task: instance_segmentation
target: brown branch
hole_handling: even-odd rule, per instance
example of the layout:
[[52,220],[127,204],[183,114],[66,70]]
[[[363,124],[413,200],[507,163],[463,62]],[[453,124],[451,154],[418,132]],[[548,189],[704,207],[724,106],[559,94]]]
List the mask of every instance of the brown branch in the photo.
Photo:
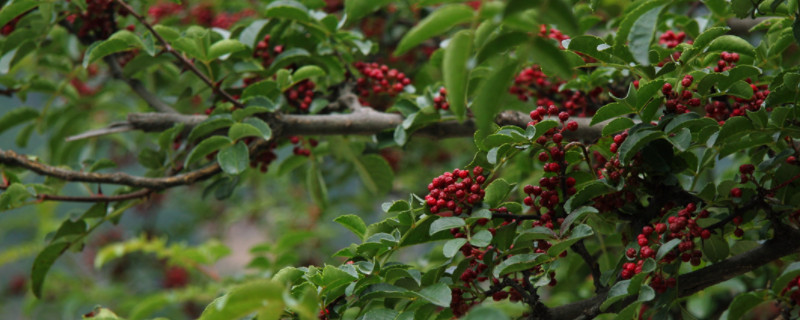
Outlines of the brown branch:
[[177,111],[161,100],[147,89],[140,81],[126,77],[124,75],[121,67],[116,59],[117,55],[104,56],[104,60],[109,67],[111,73],[114,78],[121,80],[127,84],[134,92],[156,111],[164,113],[177,113]]
[[[782,257],[798,252],[800,248],[800,231],[779,226],[776,230],[775,236],[757,248],[689,273],[678,276],[677,297],[684,297],[694,294],[708,287],[730,279],[758,268]],[[599,308],[608,295],[605,291],[593,297],[550,309],[551,319],[564,319],[591,318],[600,313]],[[621,309],[633,301],[625,300],[624,303],[617,303],[615,310]]]
[[146,20],[143,16],[139,14],[130,6],[122,0],[116,0],[114,1],[123,8],[141,23],[145,28],[149,30],[154,37],[164,46],[164,50],[176,57],[186,68],[196,75],[214,92],[222,96],[226,100],[232,103],[237,107],[244,108],[245,106],[240,102],[215,83],[206,75],[197,68],[194,63],[173,48]]
[[207,179],[221,172],[219,165],[215,163],[197,170],[173,176],[156,178],[150,178],[131,175],[124,173],[99,173],[75,171],[47,165],[34,160],[27,156],[18,154],[11,150],[4,150],[0,149],[0,164],[22,167],[38,174],[57,178],[68,181],[72,181],[96,183],[103,183],[119,185],[125,185],[140,188],[146,188],[154,190],[161,190],[175,186],[188,185],[198,181]]
[[[342,114],[308,115],[282,114],[271,114],[269,122],[272,127],[274,135],[370,135],[388,130],[392,130],[402,123],[403,117],[399,114],[362,110],[364,111]],[[178,123],[183,123],[188,129],[209,118],[205,115],[190,115],[159,113],[133,113],[128,115],[127,121],[122,123],[130,126],[134,129],[149,132],[163,131]],[[430,125],[416,131],[415,134],[436,138],[467,137],[473,136],[477,126],[471,118],[462,123],[457,121],[446,121]],[[565,133],[566,138],[587,141],[593,141],[600,137],[602,128],[605,123],[589,126],[591,118],[575,118],[579,126],[578,131]],[[511,111],[506,111],[499,114],[496,118],[496,123],[501,126],[510,125],[525,128],[529,121],[528,115],[521,112]],[[67,138],[74,141],[85,135],[89,137],[98,136],[85,133]]]
[[595,260],[593,256],[589,253],[584,243],[584,240],[580,240],[571,246],[571,249],[580,255],[586,265],[590,268],[596,293],[601,292],[608,288],[602,284],[601,280],[601,272],[598,264]]
[[145,188],[133,192],[116,195],[103,195],[101,194],[89,196],[69,196],[46,194],[39,194],[38,199],[42,201],[51,201],[74,202],[116,202],[146,197],[155,191]]

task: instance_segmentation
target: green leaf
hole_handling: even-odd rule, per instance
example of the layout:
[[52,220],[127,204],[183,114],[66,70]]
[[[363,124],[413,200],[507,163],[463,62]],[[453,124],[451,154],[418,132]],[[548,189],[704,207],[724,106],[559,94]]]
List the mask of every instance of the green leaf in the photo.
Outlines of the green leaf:
[[494,119],[500,107],[498,103],[498,93],[506,93],[512,82],[517,65],[516,61],[507,58],[503,65],[493,70],[488,77],[479,88],[473,101],[471,109],[475,116],[476,124],[479,131],[489,132],[492,125],[494,125]]
[[528,40],[529,36],[523,32],[508,32],[499,35],[480,47],[476,56],[478,64],[492,57],[497,56],[506,51],[512,49]]
[[669,241],[661,245],[658,250],[656,256],[656,260],[660,260],[681,243],[682,240],[677,238]]
[[704,256],[713,262],[717,262],[722,260],[728,257],[730,250],[727,241],[719,235],[715,234],[710,237],[711,238],[703,240],[703,250]]
[[[286,50],[280,54],[275,58],[270,66],[268,73],[272,74],[281,70],[285,70],[281,69],[293,63],[310,56],[310,53],[306,50],[302,48],[291,48]],[[279,79],[277,83],[282,83]]]
[[95,218],[102,218],[106,216],[107,211],[108,207],[108,203],[98,202],[91,207],[82,215],[81,215],[80,219]]
[[728,312],[728,319],[742,319],[745,314],[750,310],[761,303],[766,301],[763,296],[755,292],[745,292],[739,294],[734,298],[729,307]]
[[426,17],[404,35],[397,46],[394,55],[399,56],[428,39],[446,32],[456,25],[468,22],[474,17],[474,11],[471,7],[461,4],[451,4],[439,8]]
[[715,142],[715,146],[720,146],[727,142],[728,139],[739,137],[743,134],[745,134],[753,129],[752,121],[747,118],[738,116],[727,119],[724,124],[721,128]]
[[158,169],[162,167],[166,158],[166,154],[149,148],[144,148],[138,155],[138,160],[140,164],[147,168],[152,169]]
[[645,66],[650,65],[649,52],[653,37],[655,32],[659,14],[663,8],[663,6],[658,6],[645,12],[634,21],[630,34],[628,36],[628,46],[634,59],[641,65]]
[[573,73],[572,64],[567,58],[563,51],[558,48],[550,39],[546,39],[542,37],[535,37],[533,40],[533,45],[530,47],[533,60],[540,65],[543,71],[548,74],[552,74],[567,79],[571,78]]
[[295,71],[292,75],[292,82],[297,83],[303,80],[319,76],[325,76],[326,72],[318,66],[314,65],[308,65],[301,67]]
[[786,288],[790,281],[796,278],[800,273],[800,261],[794,262],[787,266],[781,274],[775,281],[772,287],[773,292],[777,293],[781,292],[785,288]]
[[251,49],[257,46],[257,43],[261,41],[264,38],[257,38],[263,28],[264,28],[270,20],[264,19],[260,19],[252,22],[241,32],[238,38],[240,42],[244,44]]
[[327,207],[328,200],[328,196],[327,189],[324,179],[316,161],[311,160],[308,170],[306,174],[306,186],[313,199],[317,205],[324,209]]
[[470,239],[470,244],[476,247],[478,247],[482,248],[487,246],[490,244],[493,237],[490,231],[486,230],[482,230],[472,235]]
[[65,219],[55,233],[53,237],[50,241],[51,243],[55,242],[61,238],[68,237],[67,242],[71,242],[73,240],[71,236],[76,236],[85,234],[87,231],[87,223],[83,220],[72,221],[71,219]]
[[449,307],[451,302],[452,296],[450,288],[444,283],[439,282],[435,284],[430,286],[423,289],[418,292],[414,292],[415,295],[435,305],[442,307]]
[[510,184],[502,178],[493,181],[486,187],[485,192],[484,202],[493,208],[503,202],[510,192],[514,185],[515,184]]
[[228,132],[228,136],[230,139],[235,141],[245,137],[250,137],[252,136],[261,137],[262,133],[259,129],[249,124],[245,123],[235,123],[229,128]]
[[600,311],[605,310],[616,302],[624,298],[629,295],[628,290],[631,280],[623,280],[616,283],[612,287],[609,291],[606,300],[600,305]]
[[196,126],[192,129],[187,138],[189,142],[192,142],[199,138],[202,138],[207,136],[218,130],[231,126],[235,122],[227,115],[222,116],[213,116],[207,119]]
[[357,158],[353,162],[360,176],[362,181],[370,192],[374,194],[384,194],[391,191],[394,178],[394,174],[391,167],[383,157],[375,154],[368,154]]
[[567,34],[574,35],[580,33],[580,28],[578,23],[579,19],[574,16],[572,8],[563,1],[559,0],[536,1],[530,0],[510,0],[504,9],[503,14],[504,18],[517,15],[530,9],[536,9],[537,13],[536,17],[546,23],[555,25]]
[[602,132],[602,136],[608,136],[612,134],[624,131],[626,129],[633,127],[635,124],[633,120],[629,118],[625,117],[621,117],[613,120],[603,127]]
[[456,238],[447,241],[443,247],[443,255],[448,258],[451,258],[455,256],[463,246],[463,245],[467,243],[467,239],[463,238]]
[[15,1],[3,7],[0,11],[0,26],[4,26],[10,22],[10,21],[26,12],[35,8],[39,5],[39,1],[31,0],[22,0],[20,1]]
[[232,144],[233,142],[230,138],[223,136],[212,136],[206,139],[205,139],[198,144],[188,155],[184,163],[184,167],[188,167],[188,165],[200,159],[213,152],[218,150],[224,146]]
[[31,196],[30,192],[26,189],[24,185],[20,183],[11,183],[11,185],[0,193],[0,211],[12,209],[23,205],[26,200]]
[[207,57],[205,61],[212,61],[218,58],[237,52],[247,49],[247,47],[241,42],[237,40],[231,39],[223,39],[213,44],[209,47]]
[[450,108],[458,120],[462,121],[466,118],[467,86],[469,76],[469,72],[467,64],[471,55],[472,33],[467,30],[462,30],[452,37],[445,51],[442,69],[445,86],[447,93],[447,99],[450,104]]
[[635,110],[630,106],[623,102],[615,102],[606,105],[600,108],[595,114],[592,118],[590,125],[594,125],[603,121],[617,117],[635,112]]
[[37,298],[41,298],[42,288],[46,275],[51,267],[60,255],[64,253],[69,247],[71,243],[65,242],[55,242],[44,248],[37,256],[34,261],[31,273],[32,291]]
[[616,191],[612,186],[608,185],[605,181],[597,180],[593,180],[577,186],[577,192],[571,197],[567,201],[564,206],[564,210],[571,212],[593,198]]
[[269,311],[277,314],[281,314],[285,305],[283,300],[284,288],[280,282],[272,280],[262,279],[256,279],[235,287],[227,294],[214,300],[208,305],[199,318],[199,320],[217,320],[238,319],[253,313],[258,312]]
[[348,22],[353,20],[353,22],[358,21],[363,17],[371,13],[376,11],[382,7],[387,5],[393,1],[390,0],[344,0],[344,8]]
[[576,209],[569,213],[562,223],[560,227],[562,234],[569,229],[573,222],[581,218],[588,213],[598,213],[598,210],[596,208],[589,206],[583,206]]
[[731,35],[723,35],[713,40],[707,47],[706,52],[712,52],[721,51],[734,52],[750,56],[755,58],[755,48],[748,42],[744,39],[737,36]]
[[623,50],[630,37],[631,30],[633,29],[635,23],[644,15],[650,13],[653,9],[662,7],[668,1],[662,0],[652,0],[644,3],[624,15],[614,39],[614,51],[618,53]]
[[495,267],[493,273],[496,278],[498,278],[503,275],[519,271],[530,269],[542,263],[548,259],[548,256],[541,253],[535,253],[533,254],[520,254],[514,255],[505,260]]
[[237,175],[248,169],[249,159],[249,152],[247,147],[243,141],[240,141],[234,145],[226,147],[220,150],[217,156],[217,161],[224,172],[231,175]]
[[635,154],[650,142],[665,137],[663,131],[643,130],[639,130],[629,136],[622,144],[619,148],[618,152],[620,160],[625,164],[628,164]]
[[466,224],[463,218],[455,217],[445,217],[435,220],[430,226],[429,235],[433,235],[440,231],[449,230],[453,228],[459,228],[465,226]]
[[333,220],[343,226],[352,232],[361,239],[363,239],[367,231],[366,225],[360,217],[352,214],[343,215],[336,218]]
[[0,134],[9,129],[13,127],[24,123],[30,121],[39,117],[39,113],[38,110],[28,107],[18,107],[8,111],[4,111],[3,117],[0,117]]
[[484,320],[488,319],[497,320],[510,320],[511,318],[507,315],[495,307],[480,305],[469,310],[465,318],[461,318],[464,320]]
[[565,41],[565,46],[570,50],[582,53],[603,62],[611,63],[614,62],[619,62],[618,59],[607,52],[597,49],[603,46],[607,46],[607,44],[600,38],[590,35],[581,35]]
[[251,98],[258,96],[270,96],[270,94],[274,92],[278,92],[280,88],[277,83],[273,80],[268,79],[257,82],[248,86],[244,90],[241,97],[243,101],[247,101]]
[[88,65],[104,57],[115,53],[143,47],[143,42],[138,36],[127,30],[120,30],[115,33],[106,40],[94,44],[87,49],[83,63],[84,68],[88,67]]
[[650,301],[654,299],[656,295],[656,293],[654,289],[648,285],[643,285],[640,289],[637,301],[643,302]]
[[594,233],[591,227],[585,224],[580,224],[574,228],[570,235],[568,239],[563,240],[552,245],[548,250],[548,255],[553,257],[557,256],[568,248],[572,245],[581,240],[594,234]]
[[270,3],[264,12],[264,17],[269,18],[277,18],[301,21],[310,21],[311,19],[308,13],[309,11],[304,5],[299,2],[291,0],[278,0]]

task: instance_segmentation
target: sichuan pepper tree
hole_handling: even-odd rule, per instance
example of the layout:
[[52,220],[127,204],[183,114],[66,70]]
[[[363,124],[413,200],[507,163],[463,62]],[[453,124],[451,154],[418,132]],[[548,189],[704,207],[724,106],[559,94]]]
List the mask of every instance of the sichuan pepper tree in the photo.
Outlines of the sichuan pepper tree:
[[[26,264],[29,271],[9,278],[6,296],[20,296],[30,287],[25,316],[53,315],[47,307],[58,306],[67,317],[144,319],[156,317],[215,319],[500,319],[798,317],[800,298],[800,150],[799,12],[797,1],[468,1],[214,1],[190,2],[102,0],[52,1],[16,0],[0,8],[2,92],[7,97],[0,120],[1,220],[4,245],[0,266]],[[249,247],[248,273],[220,276],[212,265],[238,247],[198,229],[244,219],[269,227],[272,240]],[[329,220],[353,233],[353,243],[334,250],[323,243]],[[164,272],[154,286],[130,275],[141,270]],[[178,207],[196,219],[172,224],[166,209]],[[312,251],[301,261],[297,247]],[[74,273],[82,273],[82,282],[69,282]],[[166,239],[174,234],[190,243]]]

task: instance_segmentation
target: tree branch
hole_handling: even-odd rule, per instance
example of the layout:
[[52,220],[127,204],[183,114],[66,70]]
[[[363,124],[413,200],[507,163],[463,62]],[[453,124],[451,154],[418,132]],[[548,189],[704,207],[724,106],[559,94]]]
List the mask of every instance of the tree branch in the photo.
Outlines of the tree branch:
[[[399,114],[361,110],[363,111],[343,114],[308,115],[284,114],[270,114],[269,122],[275,135],[370,135],[385,131],[394,129],[403,122],[404,118]],[[126,124],[134,129],[148,132],[163,131],[178,123],[183,123],[188,129],[209,118],[205,115],[190,115],[159,113],[133,113],[128,115],[127,121],[115,126]],[[471,118],[462,123],[457,121],[446,121],[430,125],[416,131],[415,134],[438,138],[463,137],[470,137],[474,135],[477,126]],[[579,125],[578,130],[574,132],[566,131],[565,135],[567,139],[575,139],[585,141],[592,141],[598,139],[605,123],[589,126],[591,118],[578,118],[574,119]],[[525,128],[530,120],[527,114],[514,111],[506,111],[499,114],[496,118],[496,123],[501,126],[510,125]],[[83,138],[95,137],[103,133],[96,129],[92,134],[86,133],[66,138],[71,141]]]
[[[686,297],[711,286],[751,271],[789,254],[797,253],[800,248],[800,231],[785,227],[776,229],[775,236],[757,248],[706,267],[686,274],[680,275],[677,282],[678,297]],[[552,319],[564,319],[591,318],[600,313],[599,307],[608,295],[605,291],[593,297],[550,309]],[[629,303],[626,299],[625,303],[618,303],[616,310],[624,308]]]
[[164,46],[164,50],[176,57],[186,68],[195,74],[214,92],[221,95],[226,100],[232,103],[237,107],[244,108],[244,105],[216,84],[206,75],[199,70],[194,64],[194,63],[178,52],[149,24],[143,16],[139,14],[130,6],[122,0],[114,0],[118,4],[139,21],[144,27],[148,29],[155,38]]
[[116,59],[116,55],[104,56],[104,60],[109,67],[111,73],[114,78],[124,81],[134,92],[156,111],[164,113],[178,113],[172,107],[165,103],[152,93],[138,80],[125,77],[121,67]]
[[45,194],[38,195],[38,199],[42,201],[51,201],[74,202],[113,202],[122,201],[146,197],[153,193],[153,190],[144,188],[133,192],[116,195],[103,195],[101,194],[89,196],[69,196]]

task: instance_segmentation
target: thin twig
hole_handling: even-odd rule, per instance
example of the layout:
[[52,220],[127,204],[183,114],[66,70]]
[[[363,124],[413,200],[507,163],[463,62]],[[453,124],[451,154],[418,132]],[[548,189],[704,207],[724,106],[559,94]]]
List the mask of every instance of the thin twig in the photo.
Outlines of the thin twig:
[[124,75],[121,67],[116,59],[117,55],[110,55],[103,58],[110,70],[113,77],[124,81],[134,92],[154,109],[159,112],[168,113],[177,113],[177,111],[161,100],[154,94],[148,90],[144,86],[140,81],[126,77]]
[[226,100],[232,103],[237,107],[244,108],[245,106],[240,102],[215,83],[206,75],[197,68],[194,63],[173,48],[146,20],[142,15],[138,14],[135,10],[122,0],[116,0],[114,1],[122,7],[142,24],[145,28],[149,30],[154,37],[164,46],[164,50],[176,57],[186,68],[195,74],[214,92],[221,95]]
[[104,195],[100,194],[89,196],[69,196],[46,194],[39,194],[38,199],[42,201],[51,201],[74,202],[115,202],[128,200],[147,197],[154,192],[153,190],[144,188],[133,192],[116,195]]

